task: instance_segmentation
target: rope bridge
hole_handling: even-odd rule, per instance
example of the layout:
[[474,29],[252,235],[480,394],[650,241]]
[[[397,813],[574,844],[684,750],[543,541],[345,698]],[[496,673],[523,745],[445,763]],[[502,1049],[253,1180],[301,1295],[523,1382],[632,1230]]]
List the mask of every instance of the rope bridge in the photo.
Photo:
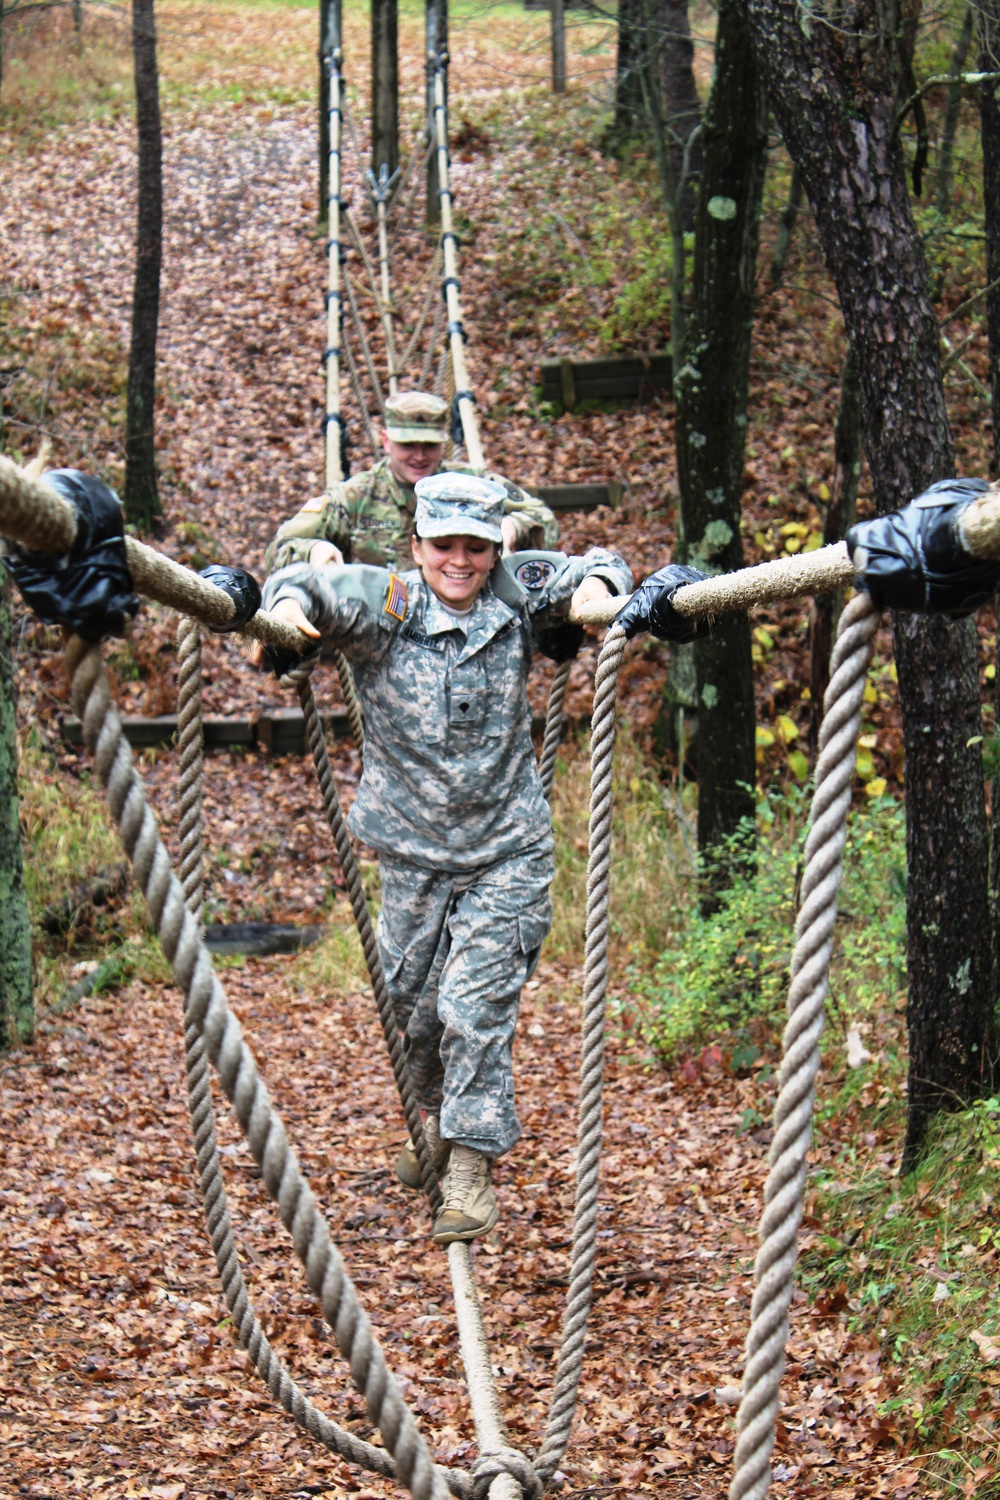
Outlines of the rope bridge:
[[[599,1186],[616,690],[626,635],[613,621],[624,600],[585,606],[581,622],[611,624],[598,663],[592,724],[592,778],[576,1195],[569,1286],[555,1383],[543,1439],[533,1461],[507,1444],[467,1244],[448,1245],[459,1331],[481,1456],[469,1471],[435,1465],[391,1372],[213,968],[201,929],[199,630],[230,623],[236,607],[227,593],[130,538],[126,550],[136,589],[183,614],[180,643],[183,884],[172,871],[113,703],[99,647],[72,635],[65,649],[73,703],[158,937],[182,991],[189,1101],[209,1230],[226,1300],[241,1342],[273,1395],[304,1429],[339,1455],[404,1484],[417,1499],[538,1500],[566,1450],[574,1412],[591,1297]],[[730,1500],[761,1500],[767,1491],[805,1179],[823,1012],[864,685],[879,615],[866,594],[857,594],[843,612],[827,691],[788,1002],[789,1010],[760,1236]],[[293,1381],[268,1344],[248,1298],[234,1245],[216,1143],[207,1063],[214,1065],[309,1281],[386,1448],[365,1443],[320,1413]],[[695,618],[844,586],[854,574],[843,543],[684,587],[672,599],[678,613]],[[0,455],[0,534],[35,551],[63,555],[73,543],[77,520],[71,504]],[[402,1064],[393,1053],[395,1030],[384,1004],[384,981],[360,883],[349,887],[404,1108],[432,1205],[437,1187]],[[1000,560],[1000,492],[991,491],[967,509],[960,524],[967,552]],[[243,628],[244,637],[294,649],[304,644],[297,630],[261,611]],[[351,845],[333,787],[321,777],[324,804],[339,854]],[[315,713],[308,730],[321,764],[326,750]]]

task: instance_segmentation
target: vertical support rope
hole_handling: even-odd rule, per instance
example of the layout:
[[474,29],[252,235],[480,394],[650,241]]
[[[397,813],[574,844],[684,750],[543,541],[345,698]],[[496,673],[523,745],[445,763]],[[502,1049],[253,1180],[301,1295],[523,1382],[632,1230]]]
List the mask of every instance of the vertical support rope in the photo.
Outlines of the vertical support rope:
[[574,1414],[591,1299],[597,1228],[604,1064],[605,997],[607,987],[613,758],[616,726],[615,717],[618,673],[627,641],[621,625],[611,626],[601,651],[596,672],[591,747],[591,790],[580,1097],[578,1108],[578,1140],[572,1258],[558,1367],[544,1438],[533,1467],[546,1486],[565,1452]]
[[781,1070],[755,1275],[751,1327],[748,1336],[730,1500],[762,1500],[769,1489],[780,1381],[784,1366],[798,1229],[801,1221],[814,1096],[834,929],[865,682],[879,616],[867,594],[859,593],[844,608],[831,663],[831,680],[826,692],[798,918]]
[[186,903],[194,918],[203,930],[203,848],[202,795],[204,760],[202,711],[201,628],[190,616],[182,615],[179,620],[177,635],[178,657],[179,810],[180,876]]
[[546,799],[550,802],[558,751],[561,741],[564,719],[564,707],[569,678],[573,664],[574,657],[556,665],[548,698],[543,739],[539,761],[539,774]]
[[465,334],[459,295],[457,248],[457,238],[454,228],[452,194],[450,185],[446,103],[444,82],[446,61],[443,55],[438,58],[434,82],[434,115],[441,217],[441,242],[444,252],[444,271],[443,288],[448,316],[448,332],[456,390],[466,450],[470,466],[481,471],[485,465],[465,358],[464,345]]
[[90,750],[159,940],[185,998],[185,1029],[196,1029],[217,1072],[293,1245],[359,1390],[364,1394],[371,1423],[380,1428],[398,1475],[417,1500],[446,1500],[449,1480],[434,1463],[396,1384],[287,1137],[212,965],[197,922],[185,905],[183,889],[172,871],[110,694],[99,647],[74,636],[67,643],[65,655],[73,707],[82,724],[84,744]]

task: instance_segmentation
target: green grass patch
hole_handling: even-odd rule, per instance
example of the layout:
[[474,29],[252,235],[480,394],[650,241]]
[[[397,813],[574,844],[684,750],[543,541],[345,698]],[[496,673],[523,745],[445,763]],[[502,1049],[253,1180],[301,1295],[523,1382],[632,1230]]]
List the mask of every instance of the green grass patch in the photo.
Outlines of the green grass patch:
[[[622,721],[619,725],[615,759],[609,948],[612,963],[621,971],[627,962],[644,970],[651,966],[666,944],[678,941],[686,919],[694,875],[693,834],[687,815],[670,789],[663,787]],[[545,948],[546,955],[579,960],[582,953],[587,902],[589,775],[589,740],[569,744],[559,758],[552,799],[552,812],[556,843],[556,874],[553,886],[553,926]]]

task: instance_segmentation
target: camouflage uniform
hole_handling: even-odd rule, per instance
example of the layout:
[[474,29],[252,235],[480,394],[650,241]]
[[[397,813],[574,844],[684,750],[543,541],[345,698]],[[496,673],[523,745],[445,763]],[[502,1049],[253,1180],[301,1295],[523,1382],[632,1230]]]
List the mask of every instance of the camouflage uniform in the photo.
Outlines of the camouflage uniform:
[[366,726],[364,773],[348,822],[356,836],[379,851],[384,893],[379,938],[386,975],[422,1105],[441,1112],[442,1135],[493,1158],[518,1139],[510,1055],[520,989],[532,967],[550,922],[548,887],[553,871],[553,836],[531,741],[526,682],[538,631],[565,617],[573,590],[590,574],[601,576],[616,594],[631,589],[631,571],[615,554],[594,548],[583,559],[543,552],[519,553],[498,561],[464,624],[456,622],[416,570],[401,577],[364,565],[288,567],[267,580],[264,606],[291,596],[352,661]]
[[[396,478],[386,457],[373,467],[333,486],[328,495],[312,500],[278,530],[264,557],[268,572],[307,560],[313,543],[321,539],[337,545],[345,560],[404,570],[412,568],[411,538],[416,504],[414,489]],[[492,474],[506,488],[505,514],[515,522],[516,534],[512,550],[556,548],[560,528],[550,508],[512,482]],[[468,465],[445,463],[441,472],[473,474]]]

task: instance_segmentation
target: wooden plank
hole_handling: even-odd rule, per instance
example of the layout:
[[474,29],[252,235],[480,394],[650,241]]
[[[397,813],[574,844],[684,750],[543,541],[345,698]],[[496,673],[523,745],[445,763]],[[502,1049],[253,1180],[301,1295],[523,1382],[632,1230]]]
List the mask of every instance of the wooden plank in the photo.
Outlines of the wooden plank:
[[528,492],[544,501],[553,511],[590,511],[602,506],[616,507],[620,503],[625,487],[618,481],[612,480],[601,483],[573,484],[554,486],[524,487]]
[[[206,752],[219,751],[270,744],[272,754],[304,754],[306,749],[302,713],[298,710],[279,710],[276,715],[254,720],[239,718],[207,718],[202,722]],[[176,741],[177,715],[164,715],[151,718],[127,717],[121,721],[127,742],[135,749],[171,747]],[[350,736],[350,723],[346,712],[336,712],[323,715],[324,726],[336,740]],[[82,725],[76,717],[66,716],[61,721],[60,729],[63,742],[70,747],[82,747]],[[275,716],[279,721],[276,731],[272,726]],[[264,735],[259,732],[261,724],[267,725]]]
[[631,355],[593,360],[545,359],[540,362],[540,385],[543,399],[570,412],[586,400],[640,399],[655,391],[670,390],[672,382],[672,363],[669,351],[656,351],[647,356]]

